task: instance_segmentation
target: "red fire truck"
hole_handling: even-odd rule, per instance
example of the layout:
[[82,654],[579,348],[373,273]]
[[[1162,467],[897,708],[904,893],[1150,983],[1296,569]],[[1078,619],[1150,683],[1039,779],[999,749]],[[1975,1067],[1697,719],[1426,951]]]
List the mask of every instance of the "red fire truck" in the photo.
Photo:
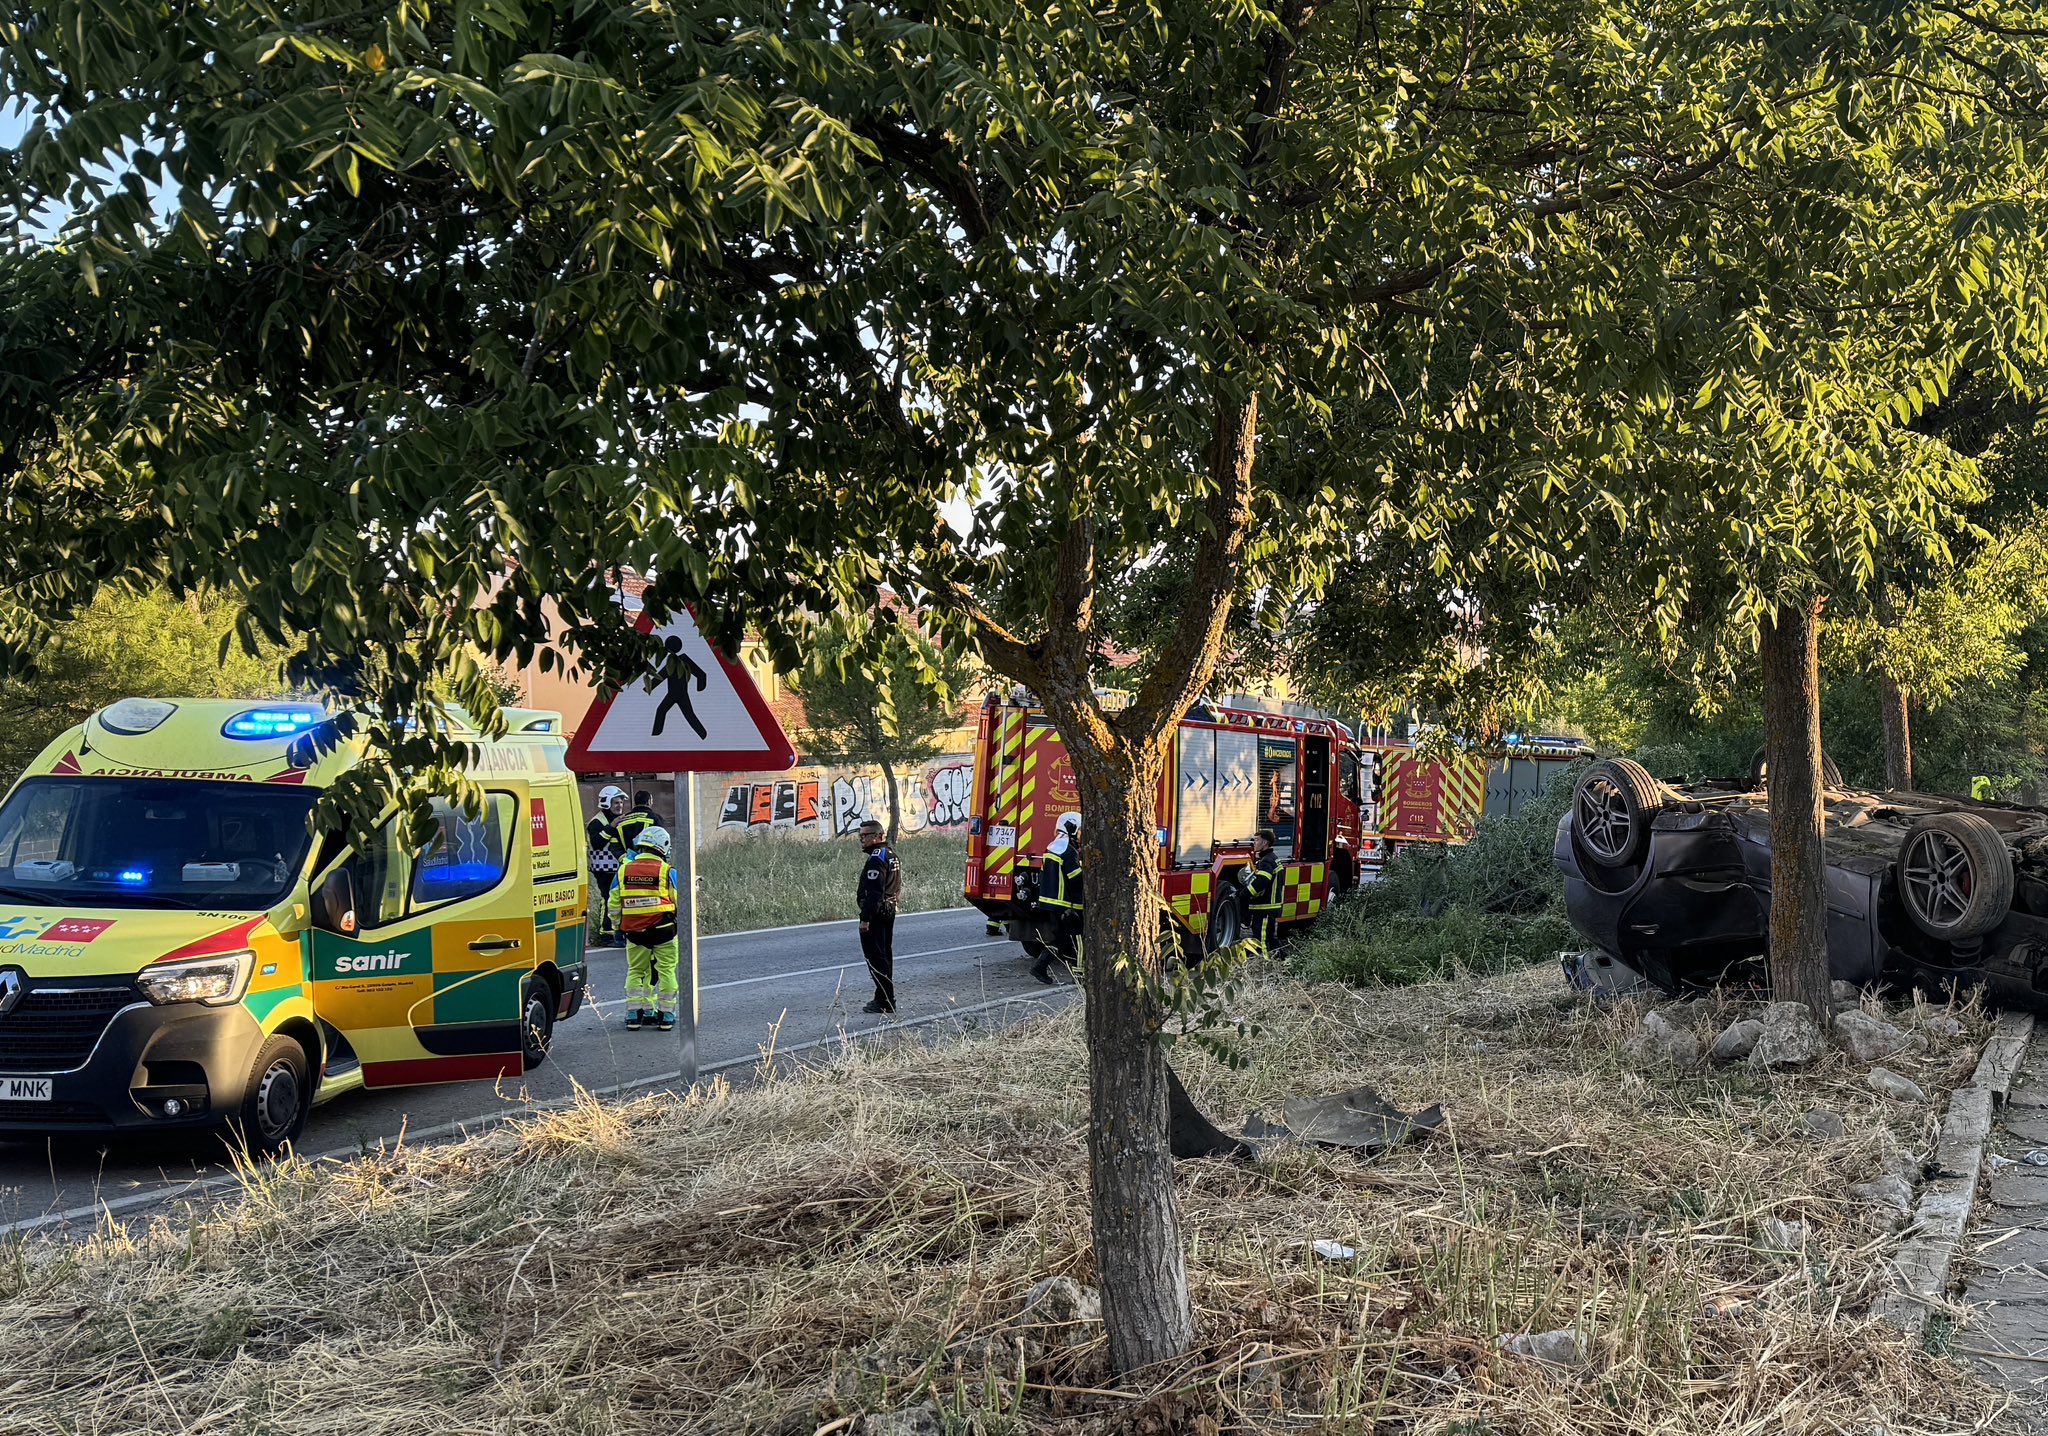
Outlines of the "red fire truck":
[[[1165,900],[1185,951],[1215,950],[1236,941],[1249,926],[1239,876],[1250,863],[1253,837],[1260,828],[1272,828],[1282,863],[1282,925],[1306,923],[1323,911],[1331,899],[1332,848],[1341,836],[1357,855],[1361,839],[1361,762],[1350,730],[1333,719],[1200,704],[1179,724],[1159,794],[1161,868]],[[1038,871],[1061,817],[1080,809],[1075,773],[1048,714],[992,695],[979,713],[964,894],[970,903],[998,920],[1034,954],[1051,941],[1053,922],[1032,909]]]

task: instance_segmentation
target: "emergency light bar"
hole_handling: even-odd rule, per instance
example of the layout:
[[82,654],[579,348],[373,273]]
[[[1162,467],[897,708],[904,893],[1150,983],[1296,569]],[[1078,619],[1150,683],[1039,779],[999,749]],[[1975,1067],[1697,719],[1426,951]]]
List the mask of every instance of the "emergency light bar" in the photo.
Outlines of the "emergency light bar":
[[223,737],[240,740],[270,740],[295,737],[323,721],[326,715],[319,707],[291,707],[247,710],[229,719],[222,728]]

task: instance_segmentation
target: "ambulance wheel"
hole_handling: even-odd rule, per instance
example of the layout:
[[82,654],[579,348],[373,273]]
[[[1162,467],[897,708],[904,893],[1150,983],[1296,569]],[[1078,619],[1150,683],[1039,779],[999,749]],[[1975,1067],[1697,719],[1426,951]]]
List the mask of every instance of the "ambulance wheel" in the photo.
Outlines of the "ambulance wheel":
[[1205,939],[1208,953],[1214,954],[1237,943],[1244,936],[1245,922],[1243,910],[1235,894],[1225,894],[1212,909]]
[[546,979],[536,973],[525,978],[521,993],[521,1026],[525,1068],[529,1071],[545,1062],[551,1043],[557,1005],[553,989]]
[[306,1052],[295,1039],[281,1034],[270,1037],[258,1051],[238,1110],[228,1121],[235,1140],[254,1156],[275,1156],[301,1137],[310,1109],[312,1093]]

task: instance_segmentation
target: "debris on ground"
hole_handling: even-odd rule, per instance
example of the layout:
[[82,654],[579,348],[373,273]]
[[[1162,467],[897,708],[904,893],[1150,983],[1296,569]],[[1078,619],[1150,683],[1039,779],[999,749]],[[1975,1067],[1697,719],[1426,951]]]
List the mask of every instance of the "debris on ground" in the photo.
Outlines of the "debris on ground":
[[1811,1011],[1802,1003],[1772,1002],[1765,1007],[1762,1019],[1763,1029],[1748,1060],[1752,1067],[1766,1070],[1802,1067],[1817,1061],[1825,1052],[1824,1037]]
[[944,1436],[945,1424],[933,1407],[926,1405],[900,1409],[892,1412],[868,1414],[862,1421],[858,1429],[859,1436]]
[[1809,1240],[1809,1232],[1805,1222],[1766,1217],[1758,1224],[1759,1235],[1766,1250],[1782,1253],[1798,1253],[1804,1250]]
[[1923,1103],[1927,1100],[1926,1094],[1920,1086],[1902,1075],[1884,1067],[1874,1067],[1868,1075],[1867,1082],[1870,1087],[1881,1094],[1901,1101]]
[[1882,1018],[1858,1008],[1836,1014],[1833,1024],[1835,1037],[1858,1064],[1866,1064],[1879,1061],[1910,1049],[1917,1050],[1925,1046],[1925,1039],[1917,1034],[1912,1034]]
[[1084,1286],[1064,1274],[1041,1279],[1025,1293],[1020,1311],[1014,1325],[1018,1327],[1068,1327],[1102,1321],[1101,1296],[1096,1288]]
[[1585,1359],[1584,1348],[1578,1333],[1570,1328],[1537,1333],[1503,1334],[1498,1341],[1500,1350],[1556,1366],[1583,1366]]
[[1625,1046],[1630,1059],[1643,1066],[1666,1066],[1686,1071],[1698,1064],[1700,1055],[1698,1039],[1690,1028],[1677,1025],[1660,1012],[1652,1011],[1644,1016],[1636,1032]]
[[1807,1129],[1815,1136],[1828,1139],[1837,1139],[1846,1135],[1846,1122],[1840,1114],[1824,1109],[1813,1109],[1805,1113],[1802,1120]]
[[2036,1150],[2027,1151],[2019,1160],[2029,1165],[2040,1167],[2048,1167],[2048,1151]]
[[1733,1023],[1717,1037],[1709,1053],[1710,1059],[1719,1064],[1747,1059],[1753,1051],[1764,1030],[1764,1025],[1759,1019],[1745,1018]]
[[1560,960],[1567,982],[1576,989],[1600,997],[1618,998],[1650,993],[1655,989],[1642,974],[1602,950],[1559,953]]
[[1868,1181],[1852,1185],[1847,1189],[1851,1197],[1878,1207],[1902,1217],[1911,1213],[1913,1188],[1902,1176],[1888,1173]]
[[1316,1256],[1325,1260],[1336,1261],[1348,1261],[1356,1258],[1355,1248],[1333,1240],[1325,1239],[1317,1239],[1311,1243],[1311,1248]]
[[1377,1156],[1415,1135],[1435,1132],[1445,1121],[1441,1106],[1433,1105],[1417,1114],[1404,1113],[1390,1104],[1372,1088],[1360,1086],[1325,1097],[1287,1099],[1280,1104],[1278,1121],[1269,1121],[1260,1113],[1253,1113],[1245,1127],[1246,1138],[1256,1141],[1290,1137],[1305,1142],[1359,1151],[1369,1156]]

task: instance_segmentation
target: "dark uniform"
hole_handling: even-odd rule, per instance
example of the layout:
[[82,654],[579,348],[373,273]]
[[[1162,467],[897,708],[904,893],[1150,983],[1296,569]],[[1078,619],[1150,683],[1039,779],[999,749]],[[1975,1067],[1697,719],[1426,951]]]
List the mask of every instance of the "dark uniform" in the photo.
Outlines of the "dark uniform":
[[872,1007],[884,1013],[895,1012],[895,993],[893,979],[893,925],[900,899],[901,871],[895,855],[884,845],[868,851],[856,888],[863,953],[876,989]]
[[[1081,959],[1081,936],[1085,903],[1083,862],[1078,836],[1064,831],[1047,852],[1041,868],[1038,904],[1051,910],[1056,919],[1053,952],[1077,968]],[[1041,955],[1031,971],[1042,981],[1050,981],[1049,956]]]
[[609,900],[618,870],[629,848],[610,816],[601,811],[587,823],[590,888],[589,910],[594,916],[594,945],[605,945],[612,937],[613,930],[608,917]]
[[626,851],[630,852],[637,844],[639,837],[650,827],[665,826],[646,802],[640,802],[616,821],[615,826]]
[[1251,867],[1246,870],[1244,885],[1249,909],[1251,933],[1271,952],[1277,944],[1279,919],[1282,900],[1282,888],[1279,859],[1271,849],[1256,856]]
[[1330,860],[1331,896],[1333,902],[1346,896],[1356,884],[1357,870],[1356,857],[1347,841],[1341,838],[1336,841]]

